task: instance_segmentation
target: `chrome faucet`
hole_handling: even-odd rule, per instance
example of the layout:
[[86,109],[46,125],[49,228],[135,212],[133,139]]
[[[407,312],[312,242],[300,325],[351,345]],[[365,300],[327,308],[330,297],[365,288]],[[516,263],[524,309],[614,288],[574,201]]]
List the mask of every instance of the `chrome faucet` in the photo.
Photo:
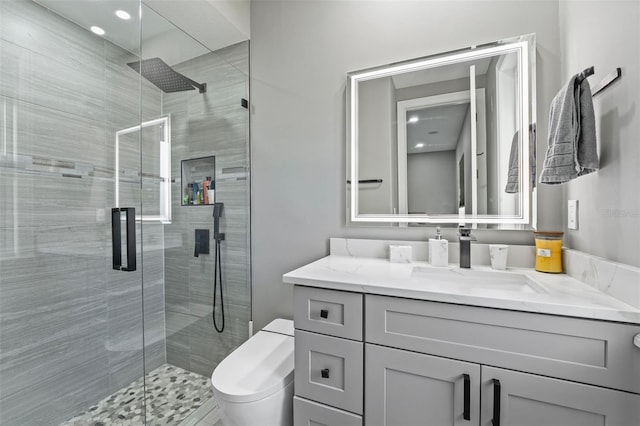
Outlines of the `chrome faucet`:
[[459,243],[460,249],[459,260],[460,268],[470,268],[471,266],[470,258],[471,254],[471,241],[476,241],[477,239],[475,236],[471,235],[471,229],[460,226],[459,229]]

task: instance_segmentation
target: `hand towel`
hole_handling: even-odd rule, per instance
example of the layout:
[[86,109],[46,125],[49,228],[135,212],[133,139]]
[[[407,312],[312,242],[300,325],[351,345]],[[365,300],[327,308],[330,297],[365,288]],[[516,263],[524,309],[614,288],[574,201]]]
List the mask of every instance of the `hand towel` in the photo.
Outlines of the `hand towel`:
[[[519,131],[516,131],[512,140],[509,161],[509,167],[505,189],[505,193],[519,193]],[[529,125],[529,171],[531,188],[535,188],[536,176],[536,137],[535,122]]]
[[597,151],[595,117],[591,89],[588,80],[585,78],[579,86],[577,92],[577,104],[579,108],[579,129],[577,145],[577,157],[576,166],[577,176],[581,176],[587,174],[597,171],[599,167],[599,161]]
[[586,78],[579,80],[578,75],[574,75],[552,100],[549,122],[549,141],[539,182],[547,184],[558,184],[567,182],[579,176],[598,170],[598,163],[594,113],[590,85]]

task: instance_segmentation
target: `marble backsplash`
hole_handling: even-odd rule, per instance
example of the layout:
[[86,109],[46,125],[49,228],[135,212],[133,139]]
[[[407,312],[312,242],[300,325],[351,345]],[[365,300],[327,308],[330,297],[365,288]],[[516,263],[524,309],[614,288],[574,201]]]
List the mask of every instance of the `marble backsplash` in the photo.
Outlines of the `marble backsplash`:
[[[376,258],[389,258],[389,245],[410,245],[413,249],[412,257],[414,261],[428,261],[428,241],[373,240],[363,239],[330,238],[330,254],[335,255]],[[534,246],[515,245],[509,245],[508,266],[513,267],[519,267],[534,268]],[[490,265],[489,244],[471,243],[471,262],[475,265]],[[457,264],[459,260],[459,243],[449,241],[449,263]]]
[[565,273],[574,278],[636,308],[640,308],[640,268],[616,262],[575,250],[563,248],[563,260]]
[[[640,268],[612,261],[575,250],[563,248],[563,261],[565,273],[571,277],[636,308],[640,308]],[[413,261],[428,261],[428,242],[421,241],[376,240],[358,239],[330,238],[330,255],[376,258],[389,258],[389,245],[408,245],[413,248]],[[510,245],[507,263],[508,267],[514,267],[533,268],[535,263],[535,246]],[[489,244],[471,243],[471,259],[472,265],[490,265]],[[459,263],[459,244],[455,242],[449,242],[449,262],[454,265]]]

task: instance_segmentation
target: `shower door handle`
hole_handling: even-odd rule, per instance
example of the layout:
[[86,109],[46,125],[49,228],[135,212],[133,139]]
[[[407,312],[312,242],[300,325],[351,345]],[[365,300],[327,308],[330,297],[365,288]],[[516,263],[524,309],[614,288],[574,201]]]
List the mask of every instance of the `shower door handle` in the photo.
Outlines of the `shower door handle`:
[[[128,272],[136,270],[136,249],[135,226],[135,208],[131,207],[129,208],[112,208],[112,247],[113,269]],[[125,267],[122,266],[121,239],[121,212],[126,212],[126,233],[127,255],[127,262]]]

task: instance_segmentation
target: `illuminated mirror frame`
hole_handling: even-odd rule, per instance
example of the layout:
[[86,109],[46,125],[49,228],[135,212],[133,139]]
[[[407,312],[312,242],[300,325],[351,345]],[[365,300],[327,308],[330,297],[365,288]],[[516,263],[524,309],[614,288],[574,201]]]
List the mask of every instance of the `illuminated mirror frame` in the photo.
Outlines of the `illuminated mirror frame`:
[[[520,131],[518,143],[521,148],[519,159],[520,196],[519,215],[440,214],[436,215],[406,214],[358,214],[358,195],[359,191],[358,172],[358,83],[369,80],[422,70],[511,53],[516,53],[519,72],[518,79],[518,94],[520,102],[517,113],[521,129],[529,129],[530,123],[535,121],[535,112],[531,106],[531,101],[535,101],[535,83],[535,75],[530,76],[530,66],[535,63],[535,49],[535,35],[531,34],[504,41],[429,57],[347,73],[347,166],[350,168],[347,173],[347,220],[356,223],[366,222],[373,223],[429,223],[501,224],[530,225],[535,228],[535,204],[536,194],[531,188],[529,164],[529,133]],[[532,91],[531,97],[529,91],[530,86]]]
[[[157,142],[160,144],[159,173],[158,179],[159,181],[158,193],[159,197],[159,215],[136,215],[136,220],[149,221],[158,221],[162,223],[171,223],[171,139],[170,116],[160,118],[144,122],[139,125],[124,129],[116,132],[115,143],[115,207],[120,207],[120,196],[119,192],[120,186],[120,161],[119,157],[120,137],[126,134],[138,132],[143,128],[160,125],[162,126],[161,139]],[[142,178],[142,171],[138,171],[141,178]]]

